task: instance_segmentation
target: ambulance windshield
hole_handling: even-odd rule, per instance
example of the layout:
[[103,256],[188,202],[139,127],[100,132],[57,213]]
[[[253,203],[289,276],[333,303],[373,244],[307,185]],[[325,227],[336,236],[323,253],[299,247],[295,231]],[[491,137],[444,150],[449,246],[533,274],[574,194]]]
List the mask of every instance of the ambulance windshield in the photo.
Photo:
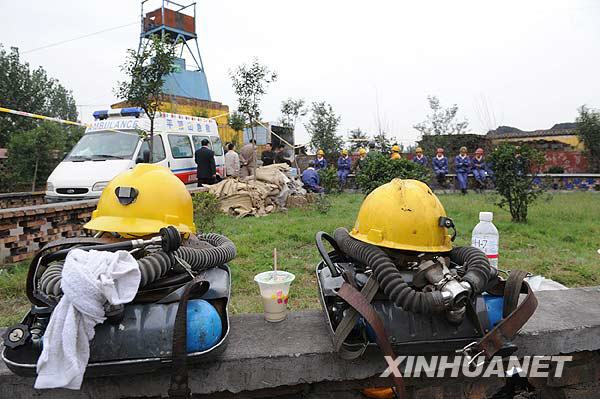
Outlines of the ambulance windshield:
[[65,160],[74,162],[81,161],[97,161],[111,159],[132,159],[140,138],[137,134],[124,133],[111,131],[100,131],[86,134],[82,137]]

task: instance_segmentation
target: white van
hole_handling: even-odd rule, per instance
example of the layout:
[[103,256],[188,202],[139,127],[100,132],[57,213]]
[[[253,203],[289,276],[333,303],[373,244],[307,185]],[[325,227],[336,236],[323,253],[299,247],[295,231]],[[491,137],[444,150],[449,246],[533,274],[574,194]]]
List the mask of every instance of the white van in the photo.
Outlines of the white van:
[[[136,163],[143,163],[149,159],[149,142],[142,139],[140,133],[144,131],[149,132],[150,121],[141,108],[124,108],[93,112],[95,120],[72,150],[50,175],[47,182],[46,198],[51,202],[65,200],[98,198],[110,180],[121,172],[134,167]],[[153,162],[167,167],[186,184],[197,182],[194,153],[201,146],[202,139],[208,139],[214,151],[218,177],[224,177],[224,151],[215,120],[176,114],[157,112],[154,123]]]

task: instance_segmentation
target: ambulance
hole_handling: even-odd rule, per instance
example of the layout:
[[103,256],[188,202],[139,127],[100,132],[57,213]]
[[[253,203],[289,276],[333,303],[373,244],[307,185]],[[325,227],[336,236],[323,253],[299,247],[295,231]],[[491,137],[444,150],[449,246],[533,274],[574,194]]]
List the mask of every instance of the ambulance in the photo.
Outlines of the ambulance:
[[[97,111],[93,113],[95,120],[64,160],[56,167],[47,180],[46,199],[50,202],[99,198],[103,190],[116,175],[141,163],[149,163],[150,147],[149,143],[150,121],[141,108],[123,108]],[[153,156],[152,162],[169,168],[184,184],[192,184],[197,182],[194,152],[200,148],[203,139],[209,140],[209,147],[214,151],[218,178],[225,177],[224,147],[219,136],[216,122],[211,119],[169,113],[157,112],[154,122]]]

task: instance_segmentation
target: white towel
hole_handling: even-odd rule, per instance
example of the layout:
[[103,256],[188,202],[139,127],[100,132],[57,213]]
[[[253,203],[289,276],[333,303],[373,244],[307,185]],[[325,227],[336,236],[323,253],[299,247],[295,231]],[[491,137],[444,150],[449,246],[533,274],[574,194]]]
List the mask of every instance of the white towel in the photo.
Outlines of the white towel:
[[35,382],[35,389],[58,388],[80,389],[90,354],[89,342],[95,335],[94,327],[105,320],[104,304],[108,301],[112,305],[128,303],[133,299],[137,292],[140,281],[140,273],[137,261],[127,251],[110,252],[74,249],[67,255],[63,269],[61,285],[63,296],[54,310],[43,338],[43,349],[37,363],[37,378]]

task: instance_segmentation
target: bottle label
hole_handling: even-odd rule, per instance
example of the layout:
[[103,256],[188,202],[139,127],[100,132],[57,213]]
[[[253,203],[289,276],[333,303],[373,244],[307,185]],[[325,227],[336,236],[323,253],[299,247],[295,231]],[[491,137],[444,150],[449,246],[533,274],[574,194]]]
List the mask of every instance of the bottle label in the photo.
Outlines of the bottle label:
[[498,268],[498,237],[494,235],[472,235],[472,247],[478,248],[484,252],[489,260],[491,265]]

